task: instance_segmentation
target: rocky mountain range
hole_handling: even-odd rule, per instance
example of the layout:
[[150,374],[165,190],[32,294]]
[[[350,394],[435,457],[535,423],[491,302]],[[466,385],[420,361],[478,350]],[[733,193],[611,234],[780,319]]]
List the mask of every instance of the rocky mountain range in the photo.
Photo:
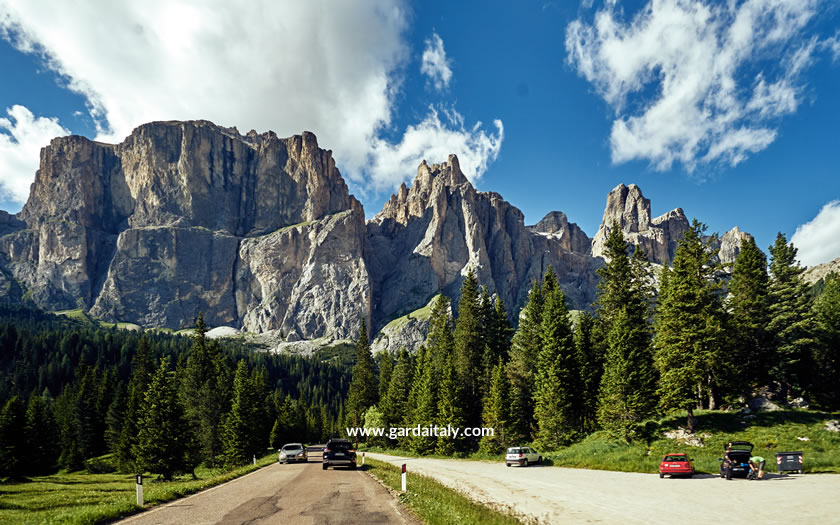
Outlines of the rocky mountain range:
[[[411,186],[402,185],[379,213],[366,222],[363,207],[349,192],[329,150],[320,149],[312,132],[281,139],[272,132],[243,134],[205,121],[156,122],[140,126],[121,144],[104,144],[76,136],[56,138],[44,149],[28,202],[16,216],[0,211],[0,301],[27,301],[50,311],[80,309],[99,319],[178,329],[191,326],[200,311],[210,326],[229,326],[253,332],[278,332],[286,341],[353,338],[363,317],[370,321],[373,334],[394,319],[424,307],[439,292],[457,300],[462,279],[470,267],[489,291],[504,300],[512,317],[523,305],[532,281],[552,266],[573,307],[584,309],[593,303],[605,237],[615,222],[659,264],[667,264],[689,222],[680,208],[651,219],[650,202],[636,185],[621,185],[610,192],[601,227],[592,240],[562,212],[551,212],[534,226],[525,226],[523,213],[496,193],[477,191],[463,174],[454,154],[441,164],[422,163]],[[733,261],[744,235],[736,228],[721,237],[721,258]]]

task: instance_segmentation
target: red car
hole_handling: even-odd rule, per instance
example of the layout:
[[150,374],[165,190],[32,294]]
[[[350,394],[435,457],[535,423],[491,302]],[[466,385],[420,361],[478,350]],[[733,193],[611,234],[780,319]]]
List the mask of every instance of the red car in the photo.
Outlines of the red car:
[[672,453],[666,455],[659,465],[659,475],[662,479],[666,474],[671,476],[680,475],[691,477],[694,473],[694,468],[690,460],[685,453]]

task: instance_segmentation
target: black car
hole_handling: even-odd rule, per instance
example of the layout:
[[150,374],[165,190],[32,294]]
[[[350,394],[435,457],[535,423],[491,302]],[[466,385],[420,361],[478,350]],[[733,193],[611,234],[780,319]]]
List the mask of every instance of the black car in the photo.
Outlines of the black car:
[[752,443],[744,441],[735,441],[728,443],[725,447],[725,456],[718,459],[721,461],[720,470],[720,477],[730,479],[733,477],[741,477],[746,478],[749,472],[749,462],[754,445]]
[[356,454],[352,444],[349,440],[345,439],[334,438],[328,441],[323,452],[323,458],[322,469],[326,470],[330,466],[343,465],[348,466],[352,469],[356,469]]

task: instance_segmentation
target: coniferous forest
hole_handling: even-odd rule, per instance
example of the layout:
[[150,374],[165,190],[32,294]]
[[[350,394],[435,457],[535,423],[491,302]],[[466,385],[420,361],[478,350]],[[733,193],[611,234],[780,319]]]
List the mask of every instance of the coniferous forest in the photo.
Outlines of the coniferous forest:
[[484,438],[417,436],[368,439],[369,444],[405,448],[421,454],[498,453],[506,447],[532,441],[547,450],[569,445],[600,429],[625,442],[636,439],[645,420],[677,409],[687,412],[686,429],[693,430],[695,410],[738,406],[760,389],[775,392],[780,401],[803,397],[813,409],[840,409],[840,278],[832,274],[811,287],[803,281],[794,246],[780,234],[767,255],[748,238],[730,269],[719,264],[704,225],[696,221],[680,241],[671,267],[653,268],[642,251],[626,243],[620,228],[614,224],[607,242],[606,264],[600,269],[599,295],[592,312],[571,311],[551,267],[533,285],[518,320],[512,323],[503,302],[492,297],[471,272],[465,276],[457,306],[442,294],[433,301],[427,340],[421,347],[373,357],[365,322],[360,325],[353,364],[255,351],[242,342],[210,340],[200,316],[193,337],[106,329],[27,309],[0,307],[0,477],[12,478],[51,472],[60,468],[154,473],[165,479],[192,472],[199,464],[214,467],[239,465],[288,441],[321,442],[351,426],[386,427],[493,427],[495,434]]
[[695,220],[678,245],[672,266],[654,268],[639,249],[626,243],[621,228],[614,224],[608,237],[606,263],[601,269],[598,297],[593,313],[570,311],[552,269],[533,285],[514,331],[501,302],[492,300],[470,272],[464,280],[456,312],[447,298],[440,295],[433,304],[427,343],[414,352],[402,351],[397,357],[382,355],[377,375],[365,334],[360,338],[347,408],[347,426],[391,427],[438,426],[495,428],[494,436],[456,439],[413,436],[392,440],[383,437],[367,438],[375,445],[397,447],[419,453],[500,453],[505,447],[531,442],[549,450],[569,445],[600,429],[619,440],[631,441],[640,435],[644,420],[676,410],[686,411],[686,430],[693,431],[695,410],[740,407],[757,392],[773,392],[782,403],[801,397],[814,409],[838,410],[840,400],[840,278],[832,274],[811,287],[803,281],[794,246],[780,233],[768,256],[748,238],[734,264],[727,268],[716,261],[715,236],[706,235],[705,226]]
[[266,453],[266,449],[294,440],[316,442],[336,433],[349,380],[348,367],[317,359],[258,352],[246,345],[206,339],[204,323],[199,316],[194,337],[102,328],[31,310],[0,306],[0,477],[14,478],[52,472],[60,468],[98,471],[151,472],[165,479],[192,471],[199,464],[215,467],[240,465]]

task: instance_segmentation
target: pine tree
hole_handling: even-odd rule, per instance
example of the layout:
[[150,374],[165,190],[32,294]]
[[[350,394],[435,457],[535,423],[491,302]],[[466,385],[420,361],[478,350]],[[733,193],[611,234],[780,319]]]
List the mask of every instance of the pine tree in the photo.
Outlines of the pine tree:
[[683,409],[688,411],[687,422],[688,430],[693,431],[695,421],[693,414],[695,408],[704,406],[705,400],[709,401],[709,408],[715,408],[715,400],[733,367],[729,362],[731,352],[727,345],[727,321],[721,298],[721,267],[714,259],[716,252],[710,247],[716,236],[704,240],[705,225],[695,220],[679,242],[671,270],[663,269],[655,323],[655,362],[660,375],[659,391],[661,407],[665,409]]
[[386,351],[380,354],[379,367],[379,382],[378,399],[381,401],[386,397],[393,371],[394,364],[390,353]]
[[575,398],[580,392],[578,381],[580,375],[568,312],[565,302],[565,297],[556,280],[552,269],[550,267],[545,276],[543,287],[544,299],[541,332],[542,347],[538,355],[534,394],[535,410],[534,414],[538,428],[537,437],[542,446],[551,449],[567,445],[576,438]]
[[[414,406],[409,416],[408,422],[409,426],[419,425],[426,426],[434,424],[437,418],[439,387],[440,376],[433,365],[434,356],[432,350],[421,347],[421,352],[417,357],[412,388],[410,396]],[[413,436],[406,440],[411,450],[419,454],[426,454],[433,451],[436,444],[434,437]]]
[[482,358],[482,368],[484,375],[481,386],[482,399],[488,394],[494,369],[499,359],[506,361],[508,357],[513,330],[509,322],[504,301],[499,298],[495,301],[495,305],[484,305],[484,301],[491,302],[485,291],[482,297],[482,310],[484,314],[483,328],[484,340],[484,354]]
[[737,354],[738,370],[743,373],[733,378],[741,387],[742,393],[747,395],[751,389],[766,383],[768,379],[768,366],[771,360],[772,345],[767,329],[769,319],[769,307],[767,262],[765,254],[759,249],[753,238],[750,237],[742,242],[741,248],[734,264],[732,275],[728,286],[729,290],[728,307],[732,315],[731,334]]
[[191,445],[198,448],[200,456],[212,467],[218,466],[222,452],[222,433],[223,419],[230,408],[231,398],[230,386],[232,382],[230,367],[217,342],[206,338],[207,329],[201,313],[197,319],[195,332],[193,336],[193,343],[186,366],[181,376],[181,383],[179,391],[182,403],[185,408],[186,416],[195,432],[196,444]]
[[788,244],[784,235],[779,232],[775,244],[770,247],[771,262],[770,269],[772,278],[770,284],[770,320],[768,328],[774,339],[775,353],[770,373],[772,379],[781,383],[781,399],[787,399],[790,394],[800,395],[809,387],[812,365],[811,356],[816,343],[810,301],[806,284],[801,277],[803,269],[796,260],[797,250],[792,243]]
[[497,454],[505,450],[508,444],[507,426],[508,422],[510,401],[509,400],[509,386],[504,364],[500,357],[493,370],[489,392],[484,404],[483,423],[483,428],[492,428],[495,433],[491,436],[486,436],[481,439],[479,450],[487,454]]
[[507,370],[511,391],[511,409],[509,429],[511,443],[531,440],[535,426],[534,417],[533,388],[538,355],[542,345],[540,331],[542,320],[543,296],[541,283],[535,280],[529,293],[527,301],[520,316],[518,328],[513,337],[510,353],[511,357]]
[[475,427],[479,425],[481,420],[481,395],[480,382],[482,378],[481,367],[484,350],[483,338],[481,332],[481,314],[477,282],[473,272],[469,270],[462,283],[460,300],[458,308],[458,316],[454,332],[454,365],[456,372],[456,380],[460,390],[460,397],[455,401],[460,404],[459,410],[463,415],[466,425]]
[[26,426],[26,408],[24,404],[17,396],[13,396],[5,404],[0,412],[0,478],[6,477],[13,479],[22,477],[27,469],[28,444],[24,430]]
[[583,434],[588,434],[597,429],[597,414],[599,393],[604,367],[604,357],[598,345],[594,340],[595,318],[585,311],[579,317],[574,330],[574,338],[577,360],[580,365],[580,394],[577,398],[579,404],[575,407],[578,431]]
[[183,409],[178,399],[176,380],[169,368],[169,360],[165,356],[152,378],[140,410],[139,433],[135,451],[140,468],[159,475],[163,480],[170,481],[175,475],[193,470],[187,462],[187,451],[191,438],[188,425],[184,416]]
[[223,446],[225,462],[228,466],[236,466],[245,464],[251,459],[252,455],[258,452],[261,447],[260,431],[259,408],[261,399],[250,373],[247,364],[244,360],[239,360],[234,378],[232,403],[230,412],[225,416],[223,431]]
[[59,455],[59,431],[55,419],[51,400],[43,395],[33,395],[30,399],[26,415],[26,426],[25,431],[27,446],[27,462],[32,466],[28,470],[34,474],[46,474],[54,471]]
[[142,336],[132,362],[132,374],[128,385],[126,406],[120,431],[120,436],[116,452],[118,465],[123,472],[137,471],[136,459],[133,451],[137,443],[137,437],[139,433],[139,426],[140,408],[144,401],[146,392],[154,371],[154,364],[147,338]]
[[[604,345],[603,370],[598,365],[601,349],[594,343],[593,354],[594,366],[601,375],[596,412],[598,423],[611,434],[629,441],[637,424],[652,414],[655,406],[655,375],[652,361],[650,328],[648,323],[650,294],[644,256],[640,249],[635,250],[632,257],[628,255],[629,247],[618,224],[614,223],[606,242],[606,263],[598,272],[601,278],[598,287],[597,312],[598,320],[590,335],[592,341],[599,341]],[[591,411],[591,399],[587,398],[584,404]],[[586,390],[590,392],[594,385],[590,383]]]
[[377,377],[375,371],[375,363],[371,351],[365,321],[363,317],[356,345],[356,361],[352,373],[353,379],[350,385],[347,399],[348,415],[351,419],[353,427],[359,425],[366,410],[378,402],[378,392]]
[[[436,416],[435,423],[442,428],[462,428],[465,424],[465,416],[461,399],[463,395],[464,386],[459,382],[454,364],[454,359],[451,354],[444,362],[441,371],[441,375],[438,402],[436,409]],[[466,438],[462,435],[456,436],[442,436],[437,437],[437,443],[435,449],[436,453],[443,455],[450,455],[457,451],[462,452],[475,445],[470,438]]]
[[814,350],[815,373],[813,399],[816,405],[825,410],[837,410],[840,406],[840,387],[837,380],[840,375],[840,276],[832,274],[824,278],[825,287],[821,295],[814,301],[813,309],[817,336],[819,343]]
[[404,347],[400,352],[396,365],[391,375],[391,379],[388,385],[388,389],[380,404],[386,422],[386,426],[391,427],[401,424],[405,421],[408,414],[408,400],[411,389],[413,369],[414,365],[410,355]]

